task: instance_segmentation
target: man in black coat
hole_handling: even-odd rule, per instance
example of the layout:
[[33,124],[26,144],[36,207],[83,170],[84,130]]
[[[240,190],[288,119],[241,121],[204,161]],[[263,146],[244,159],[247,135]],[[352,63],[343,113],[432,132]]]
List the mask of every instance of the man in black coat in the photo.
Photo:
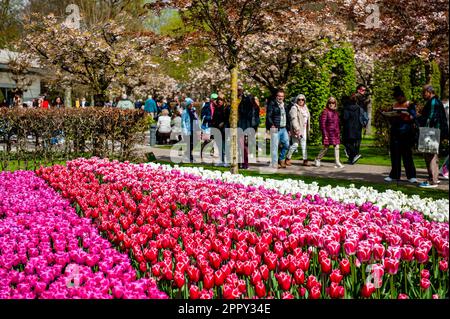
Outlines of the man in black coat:
[[343,116],[344,122],[344,141],[347,154],[349,157],[349,164],[355,164],[361,157],[360,152],[360,148],[362,136],[362,130],[363,126],[360,119],[362,111],[364,112],[361,107],[357,103],[357,99],[356,94],[353,94],[348,100],[344,107],[344,112]]
[[[283,90],[277,90],[275,98],[268,103],[267,110],[266,125],[267,130],[277,129],[277,135],[271,141],[272,145],[271,149],[272,153],[272,167],[282,168],[286,168],[285,158],[289,149],[289,140],[290,122],[290,118],[287,106],[284,102],[285,94]],[[279,157],[278,154],[279,143],[281,143],[282,147]]]

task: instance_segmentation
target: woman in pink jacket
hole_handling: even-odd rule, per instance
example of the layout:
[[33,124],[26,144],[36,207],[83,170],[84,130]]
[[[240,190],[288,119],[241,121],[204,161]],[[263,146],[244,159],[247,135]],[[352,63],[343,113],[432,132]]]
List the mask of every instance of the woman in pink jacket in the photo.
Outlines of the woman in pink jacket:
[[340,126],[339,115],[337,111],[337,102],[334,97],[330,97],[327,102],[327,105],[320,117],[320,127],[322,132],[323,140],[323,148],[315,160],[315,166],[320,167],[321,163],[320,164],[321,159],[325,156],[330,146],[334,146],[335,154],[335,168],[341,168],[345,167],[340,163],[339,151],[340,139]]

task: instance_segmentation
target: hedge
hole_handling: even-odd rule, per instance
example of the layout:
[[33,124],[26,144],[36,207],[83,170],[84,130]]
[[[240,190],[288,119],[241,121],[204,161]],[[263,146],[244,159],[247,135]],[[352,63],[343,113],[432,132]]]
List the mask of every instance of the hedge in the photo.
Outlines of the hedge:
[[91,108],[75,109],[71,108],[59,109],[5,109],[0,109],[0,145],[4,146],[2,152],[0,147],[1,161],[1,168],[5,170],[9,160],[34,160],[43,158],[52,161],[58,158],[71,159],[80,155],[85,156],[94,156],[116,158],[123,160],[129,159],[136,144],[143,136],[143,132],[148,129],[149,119],[142,110],[123,110],[108,108]]

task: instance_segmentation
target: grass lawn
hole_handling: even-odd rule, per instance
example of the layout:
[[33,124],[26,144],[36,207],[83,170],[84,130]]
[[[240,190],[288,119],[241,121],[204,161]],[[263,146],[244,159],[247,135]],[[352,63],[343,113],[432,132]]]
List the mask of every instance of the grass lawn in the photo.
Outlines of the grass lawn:
[[[374,165],[385,166],[391,166],[390,155],[388,149],[388,144],[386,147],[382,148],[374,146],[374,138],[370,136],[365,136],[361,144],[360,153],[362,157],[358,162],[358,164]],[[415,153],[413,156],[416,168],[427,168],[422,153]],[[313,160],[319,153],[323,146],[314,146],[308,145],[308,156],[310,160]],[[334,162],[334,150],[331,146],[323,160],[325,162]],[[345,164],[347,160],[344,151],[344,147],[342,144],[340,147],[340,156],[341,162]],[[301,160],[301,150],[300,146],[298,152],[294,154],[293,159]],[[441,164],[442,165],[445,158],[440,158]]]
[[[386,166],[391,166],[389,151],[387,146],[383,148],[377,147],[374,144],[374,137],[370,136],[365,136],[362,140],[360,152],[362,157],[357,163],[360,164]],[[322,148],[322,145],[313,146],[308,144],[308,157],[311,162],[317,156]],[[416,168],[426,168],[425,162],[421,153],[416,153],[414,156],[414,161]],[[334,150],[331,146],[327,154],[322,161],[325,162],[334,162]],[[344,146],[340,145],[340,156],[341,162],[345,164],[347,161],[344,150]],[[298,160],[302,158],[300,146],[298,150],[293,156],[293,159]],[[173,145],[156,145],[155,147],[162,149],[171,149]],[[441,164],[442,165],[445,158],[440,158]],[[270,152],[269,145],[267,145],[267,151]]]
[[[425,189],[419,188],[415,185],[407,184],[398,184],[393,183],[389,184],[385,183],[369,183],[340,179],[316,177],[293,175],[289,175],[288,177],[294,180],[301,180],[307,183],[317,182],[319,186],[328,186],[326,185],[348,187],[352,184],[356,187],[370,186],[379,191],[383,192],[389,189],[396,191],[400,191],[408,195],[417,195],[423,198],[444,199],[448,199],[449,195],[448,191],[436,189]],[[286,179],[286,174],[282,173],[269,174],[262,174],[256,171],[246,170],[240,170],[240,174],[247,176],[256,176],[271,179],[281,180]],[[185,163],[187,164],[180,163],[179,166],[192,167],[204,167],[205,169],[218,170],[225,172],[230,168],[216,167],[206,164],[195,164]],[[161,161],[155,161],[161,164],[173,165],[173,163]]]

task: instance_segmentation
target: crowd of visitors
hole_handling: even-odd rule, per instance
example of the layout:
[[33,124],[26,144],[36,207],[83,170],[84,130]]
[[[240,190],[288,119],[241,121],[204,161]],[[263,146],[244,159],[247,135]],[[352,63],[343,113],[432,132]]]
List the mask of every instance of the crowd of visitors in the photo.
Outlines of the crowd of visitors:
[[[145,101],[138,99],[133,102],[126,94],[103,105],[120,109],[142,109],[154,119],[158,144],[174,144],[184,140],[189,145],[186,160],[193,161],[194,133],[197,124],[201,134],[201,142],[200,157],[203,158],[206,146],[216,144],[220,152],[220,162],[217,166],[228,166],[230,160],[226,158],[226,145],[228,145],[226,129],[230,127],[231,107],[222,94],[213,93],[201,103],[185,95],[176,96],[170,99],[148,95]],[[309,167],[307,142],[311,133],[311,121],[312,115],[304,94],[299,94],[289,101],[285,101],[285,91],[279,90],[261,106],[258,98],[239,88],[238,127],[243,133],[238,135],[239,169],[249,169],[249,143],[257,143],[251,135],[257,132],[261,125],[260,108],[266,108],[265,128],[271,137],[271,166],[275,168],[285,168],[293,165],[292,156],[301,149],[301,165]],[[417,143],[420,127],[436,128],[440,129],[440,140],[448,139],[448,101],[446,109],[436,94],[433,87],[428,85],[423,88],[424,107],[420,115],[416,110],[416,103],[408,100],[400,87],[393,88],[393,97],[396,101],[389,112],[384,113],[390,126],[389,143],[391,163],[391,171],[384,181],[389,182],[400,180],[403,163],[407,180],[411,183],[417,183],[416,169],[413,158],[413,151]],[[370,98],[365,85],[359,85],[354,94],[338,102],[334,97],[329,97],[319,117],[320,128],[323,147],[314,159],[314,165],[319,168],[331,145],[334,149],[334,167],[339,169],[344,167],[340,159],[340,145],[342,144],[350,166],[356,164],[362,156],[360,149],[364,130],[370,124],[368,115]],[[429,178],[418,186],[428,188],[438,187],[439,173],[448,179],[448,156],[440,170],[438,154],[424,153],[424,159],[427,167]],[[60,96],[50,101],[46,95],[25,103],[17,94],[13,100],[13,106],[35,108],[65,108],[64,101]],[[90,103],[84,97],[75,100],[75,107],[90,107]],[[214,136],[213,132],[220,132],[220,136]],[[1,106],[8,107],[4,101]],[[214,155],[214,146],[210,154]]]

